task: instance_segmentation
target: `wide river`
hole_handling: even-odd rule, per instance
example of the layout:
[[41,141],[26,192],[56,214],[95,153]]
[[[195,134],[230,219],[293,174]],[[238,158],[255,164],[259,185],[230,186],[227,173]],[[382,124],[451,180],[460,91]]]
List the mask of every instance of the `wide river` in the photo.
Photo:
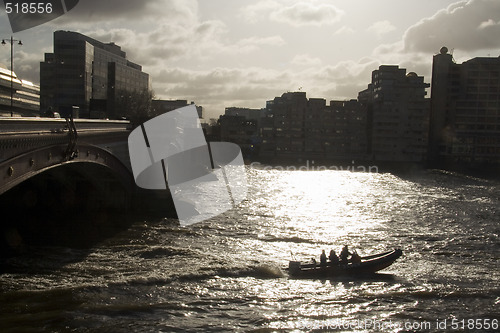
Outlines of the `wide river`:
[[[244,332],[339,331],[362,332],[443,331],[498,331],[500,315],[500,184],[496,182],[437,171],[426,171],[400,176],[389,173],[368,173],[341,171],[296,171],[260,170],[248,168],[249,197],[236,208],[208,221],[182,228],[174,220],[138,221],[129,229],[89,250],[43,247],[4,262],[9,269],[0,276],[0,332]],[[284,269],[292,257],[307,261],[314,257],[318,260],[321,250],[340,249],[346,243],[363,256],[401,247],[404,255],[378,276],[368,279],[335,278],[328,281],[290,279]]]

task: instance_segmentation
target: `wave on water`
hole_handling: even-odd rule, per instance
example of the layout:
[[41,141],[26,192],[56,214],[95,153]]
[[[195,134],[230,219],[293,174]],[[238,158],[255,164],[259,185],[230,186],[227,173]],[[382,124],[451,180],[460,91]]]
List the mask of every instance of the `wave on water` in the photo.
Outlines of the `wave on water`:
[[184,271],[175,270],[168,274],[161,276],[146,276],[136,277],[126,281],[115,282],[115,285],[123,284],[130,285],[156,286],[161,285],[167,285],[178,282],[197,282],[217,278],[246,278],[267,279],[282,278],[286,276],[282,269],[279,266],[271,264],[261,264],[257,265],[244,267],[230,267],[226,266],[214,267],[201,267],[195,270],[189,271],[188,270]]
[[295,236],[291,237],[286,237],[268,236],[266,237],[259,237],[259,240],[266,242],[276,242],[295,243],[318,244],[318,241],[316,240],[307,239]]
[[229,274],[228,278],[229,277],[252,277],[262,279],[278,278],[285,277],[285,274],[279,266],[271,264],[260,264],[262,265],[251,266],[242,269],[236,270],[233,274]]
[[190,249],[186,248],[170,247],[153,247],[137,255],[144,259],[152,259],[165,257],[180,256],[186,256],[199,255],[199,253]]

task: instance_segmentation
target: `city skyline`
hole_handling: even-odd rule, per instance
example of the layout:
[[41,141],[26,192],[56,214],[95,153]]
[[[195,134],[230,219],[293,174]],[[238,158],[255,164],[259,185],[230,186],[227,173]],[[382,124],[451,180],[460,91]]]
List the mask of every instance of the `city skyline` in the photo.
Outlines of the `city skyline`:
[[[395,64],[424,76],[426,82],[430,82],[432,57],[443,45],[453,50],[456,61],[461,62],[477,56],[499,56],[500,42],[495,38],[500,32],[500,2],[488,0],[454,1],[403,1],[388,0],[380,2],[364,1],[282,1],[274,0],[229,2],[221,0],[203,1],[157,1],[124,3],[89,1],[83,2],[65,16],[43,25],[14,35],[25,44],[15,49],[15,72],[21,77],[39,83],[39,64],[45,52],[52,52],[52,35],[54,30],[70,30],[80,32],[105,43],[117,42],[127,54],[128,59],[143,66],[144,71],[151,74],[152,87],[159,99],[186,99],[204,107],[207,120],[224,113],[225,107],[236,106],[255,108],[263,107],[266,100],[287,91],[307,91],[310,96],[332,99],[353,99],[370,81],[372,71],[384,64]],[[12,34],[6,16],[3,11],[0,27],[3,39]],[[0,63],[8,64],[9,53],[6,47],[0,58]]]

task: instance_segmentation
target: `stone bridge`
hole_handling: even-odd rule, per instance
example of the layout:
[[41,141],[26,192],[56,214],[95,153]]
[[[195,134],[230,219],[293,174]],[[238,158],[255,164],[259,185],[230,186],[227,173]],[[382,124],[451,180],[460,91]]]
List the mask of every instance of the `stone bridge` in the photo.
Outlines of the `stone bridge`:
[[131,130],[129,121],[76,119],[72,121],[64,119],[40,118],[0,118],[0,250],[5,251],[18,250],[28,244],[52,244],[74,246],[80,242],[84,245],[101,239],[111,231],[126,225],[132,215],[139,213],[148,213],[155,210],[155,214],[167,215],[172,213],[172,205],[169,191],[141,191],[135,184],[131,170],[128,151],[128,136]]

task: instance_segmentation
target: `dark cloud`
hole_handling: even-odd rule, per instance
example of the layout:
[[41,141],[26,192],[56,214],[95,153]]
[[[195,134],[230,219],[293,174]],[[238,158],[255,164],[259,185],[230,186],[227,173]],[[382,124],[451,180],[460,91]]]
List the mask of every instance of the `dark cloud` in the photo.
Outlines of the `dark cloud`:
[[65,20],[69,22],[92,23],[121,20],[142,20],[149,17],[154,18],[164,17],[177,18],[191,18],[196,16],[197,12],[197,2],[192,0],[159,0],[137,1],[109,0],[104,1],[100,0],[82,0],[74,9],[65,16]]
[[434,16],[425,19],[408,29],[404,37],[404,47],[406,52],[418,52],[437,53],[442,46],[469,51],[492,49],[500,47],[500,8],[500,1],[496,0],[471,0],[458,2],[438,12]]

